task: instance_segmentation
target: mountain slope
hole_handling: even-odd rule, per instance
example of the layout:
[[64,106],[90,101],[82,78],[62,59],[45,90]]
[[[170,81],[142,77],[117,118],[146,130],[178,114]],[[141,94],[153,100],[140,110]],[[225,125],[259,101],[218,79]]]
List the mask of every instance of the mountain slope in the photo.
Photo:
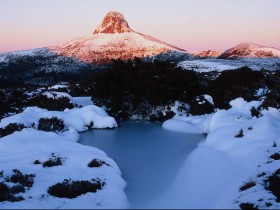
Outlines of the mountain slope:
[[242,43],[238,45],[225,51],[219,58],[227,59],[230,58],[280,58],[280,50],[275,48],[269,47],[267,47],[260,45],[252,43]]
[[93,33],[93,35],[73,40],[64,44],[50,48],[51,50],[59,55],[76,58],[83,62],[97,64],[103,64],[110,63],[112,59],[120,59],[124,60],[133,59],[134,57],[138,57],[142,58],[150,56],[154,56],[171,51],[178,51],[178,53],[187,53],[181,49],[163,42],[150,36],[135,32],[135,31],[130,28],[127,22],[122,14],[117,12],[109,12],[105,17],[103,21]]
[[222,51],[216,50],[205,50],[203,51],[196,51],[190,52],[191,54],[197,58],[204,58],[202,59],[211,58],[215,58],[219,57],[222,53]]

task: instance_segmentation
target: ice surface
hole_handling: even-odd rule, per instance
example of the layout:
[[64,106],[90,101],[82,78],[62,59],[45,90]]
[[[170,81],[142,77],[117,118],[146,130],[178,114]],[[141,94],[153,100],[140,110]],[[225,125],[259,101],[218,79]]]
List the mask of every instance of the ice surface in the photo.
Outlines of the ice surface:
[[[184,163],[188,156],[197,145],[204,137],[203,135],[182,133],[173,132],[162,129],[160,123],[136,122],[125,122],[120,124],[120,128],[113,130],[99,130],[89,131],[81,134],[81,142],[82,144],[96,147],[104,151],[117,162],[127,183],[126,193],[130,203],[130,208],[150,208],[154,200],[168,190]],[[178,197],[173,200],[169,199],[165,202],[173,202],[175,207],[181,207],[175,204],[182,198]],[[154,207],[161,208],[163,203],[156,203]],[[188,205],[183,206],[188,208]]]

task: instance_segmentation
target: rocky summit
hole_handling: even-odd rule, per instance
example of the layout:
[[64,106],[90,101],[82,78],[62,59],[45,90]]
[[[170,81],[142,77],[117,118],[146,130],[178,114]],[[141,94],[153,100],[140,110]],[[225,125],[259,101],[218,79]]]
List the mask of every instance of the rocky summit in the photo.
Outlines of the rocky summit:
[[109,12],[104,18],[102,22],[96,30],[94,30],[93,34],[105,33],[106,34],[122,33],[129,32],[133,32],[133,31],[130,27],[123,14],[118,12],[112,11],[114,12]]

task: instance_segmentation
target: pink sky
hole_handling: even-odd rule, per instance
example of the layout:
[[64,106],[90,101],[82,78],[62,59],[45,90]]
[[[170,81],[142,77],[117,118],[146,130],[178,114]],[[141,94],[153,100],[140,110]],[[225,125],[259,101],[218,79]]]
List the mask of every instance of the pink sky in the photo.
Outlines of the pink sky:
[[220,0],[174,0],[170,1],[158,0],[143,0],[139,1],[125,0],[21,0],[2,0],[0,3],[0,26],[1,30],[0,37],[0,52],[4,52],[50,46],[63,43],[67,41],[78,37],[90,35],[94,29],[100,23],[107,12],[113,10],[121,12],[124,14],[131,27],[136,31],[153,36],[166,42],[190,51],[196,50],[217,49],[227,49],[241,42],[252,42],[273,47],[280,48],[280,29],[279,25],[280,15],[280,0],[236,0],[232,1]]

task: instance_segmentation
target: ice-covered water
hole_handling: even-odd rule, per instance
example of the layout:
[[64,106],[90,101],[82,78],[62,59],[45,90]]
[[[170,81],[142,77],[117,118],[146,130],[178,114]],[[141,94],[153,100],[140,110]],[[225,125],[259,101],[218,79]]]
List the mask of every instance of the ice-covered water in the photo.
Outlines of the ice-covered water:
[[132,208],[148,208],[150,203],[157,199],[160,195],[168,190],[181,167],[189,154],[195,149],[197,145],[204,137],[204,135],[180,133],[169,131],[162,128],[160,123],[138,122],[129,121],[121,123],[119,128],[112,130],[92,130],[81,134],[81,142],[82,144],[96,147],[106,152],[108,156],[114,159],[119,166],[122,172],[122,176],[127,183],[126,193]]

